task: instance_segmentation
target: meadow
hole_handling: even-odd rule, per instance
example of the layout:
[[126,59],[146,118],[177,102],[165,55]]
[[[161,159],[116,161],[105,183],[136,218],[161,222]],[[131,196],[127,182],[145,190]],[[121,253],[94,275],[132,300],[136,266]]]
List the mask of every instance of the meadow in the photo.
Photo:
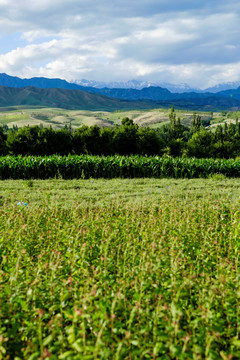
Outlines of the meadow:
[[[157,128],[169,122],[169,109],[135,110],[123,110],[110,112],[106,111],[71,110],[69,110],[58,108],[46,108],[32,107],[16,106],[14,107],[0,108],[0,126],[7,125],[10,129],[14,126],[22,127],[25,126],[40,126],[47,127],[51,126],[55,129],[60,129],[67,125],[71,125],[72,129],[76,129],[80,126],[85,125],[89,126],[96,125],[100,127],[112,127],[121,124],[121,118],[128,117],[134,120],[134,122],[140,126],[148,126],[152,128]],[[181,120],[184,125],[190,126],[193,116],[193,111],[180,110],[176,110],[176,114]],[[213,124],[216,124],[225,120],[226,114],[225,116],[220,112],[213,112]],[[199,112],[203,121],[211,118],[210,112]]]
[[0,359],[150,359],[240,359],[239,314],[240,291],[239,284],[240,180],[215,175],[208,179],[135,179],[25,180],[3,180],[0,184]]

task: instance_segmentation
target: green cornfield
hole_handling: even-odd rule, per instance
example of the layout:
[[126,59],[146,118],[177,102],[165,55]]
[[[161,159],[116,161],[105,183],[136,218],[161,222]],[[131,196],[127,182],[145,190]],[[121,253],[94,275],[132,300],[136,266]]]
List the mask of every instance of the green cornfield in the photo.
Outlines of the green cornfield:
[[86,155],[78,156],[61,156],[55,155],[43,157],[37,156],[36,157],[30,156],[25,157],[19,156],[16,157],[12,156],[0,157],[0,179],[41,179],[60,178],[64,179],[95,178],[142,178],[146,177],[151,178],[162,178],[166,177],[181,178],[204,178],[216,174],[221,174],[227,177],[240,177],[240,161],[232,159],[207,159],[185,158],[160,157],[158,156],[151,157],[133,156],[90,156]]

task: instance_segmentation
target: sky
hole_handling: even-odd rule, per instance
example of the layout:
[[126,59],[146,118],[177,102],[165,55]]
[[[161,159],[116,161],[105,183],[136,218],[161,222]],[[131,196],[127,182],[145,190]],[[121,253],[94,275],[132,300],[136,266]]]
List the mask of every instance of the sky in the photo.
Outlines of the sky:
[[23,78],[39,76],[64,79],[70,81],[83,79],[102,81],[126,81],[131,79],[179,84],[186,83],[195,88],[206,88],[220,83],[240,81],[240,0],[72,0],[0,0],[0,72]]

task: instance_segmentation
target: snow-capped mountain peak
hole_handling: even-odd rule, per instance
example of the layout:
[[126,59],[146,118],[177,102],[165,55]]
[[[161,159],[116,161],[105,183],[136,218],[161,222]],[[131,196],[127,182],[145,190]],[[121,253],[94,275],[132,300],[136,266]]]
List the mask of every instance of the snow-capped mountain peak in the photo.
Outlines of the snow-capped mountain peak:
[[143,81],[137,80],[121,81],[103,82],[92,80],[80,79],[82,80],[73,80],[70,82],[83,86],[88,87],[103,88],[107,88],[111,89],[115,88],[130,89],[136,89],[141,90],[141,89],[153,86],[154,87],[160,87],[165,88],[172,92],[179,93],[196,91],[194,92],[200,92],[200,90],[191,88],[188,84],[183,83],[179,84],[172,84],[164,82],[159,82]]
[[204,91],[209,92],[216,93],[222,91],[233,89],[237,89],[240,85],[240,81],[235,81],[237,82],[230,82],[218,84],[212,87],[210,87],[204,90]]

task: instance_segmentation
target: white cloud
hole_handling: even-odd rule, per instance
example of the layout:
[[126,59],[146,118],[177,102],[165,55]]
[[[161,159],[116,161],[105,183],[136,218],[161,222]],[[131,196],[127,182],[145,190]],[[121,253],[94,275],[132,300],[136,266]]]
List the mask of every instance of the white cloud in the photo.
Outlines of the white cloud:
[[[205,87],[224,81],[240,80],[239,68],[240,46],[239,34],[240,28],[239,22],[240,4],[234,0],[229,0],[227,4],[222,0],[203,0],[197,3],[189,0],[132,0],[101,0],[36,0],[30,1],[0,0],[0,43],[2,51],[0,55],[0,72],[6,72],[12,75],[29,77],[34,76],[60,77],[68,80],[84,78],[100,80],[125,80],[135,78],[150,80],[172,82],[187,82],[191,85]],[[4,37],[18,32],[23,43],[9,51],[9,43],[4,52]]]

